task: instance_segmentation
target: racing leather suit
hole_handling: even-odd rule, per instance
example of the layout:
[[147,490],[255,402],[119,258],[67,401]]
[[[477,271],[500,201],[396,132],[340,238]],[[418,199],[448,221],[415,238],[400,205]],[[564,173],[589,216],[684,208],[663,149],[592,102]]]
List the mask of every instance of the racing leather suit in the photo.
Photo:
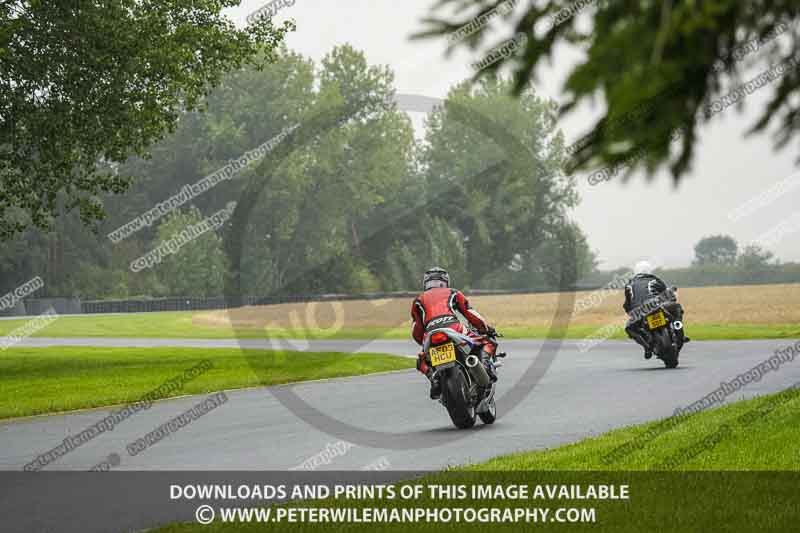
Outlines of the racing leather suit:
[[[449,288],[431,288],[419,295],[412,304],[411,315],[413,321],[412,330],[412,336],[417,343],[422,345],[429,331],[439,328],[449,328],[473,338],[480,338],[472,330],[465,328],[458,318],[457,313],[463,316],[478,334],[487,334],[490,330],[489,325],[481,315],[471,307],[467,299],[462,292]],[[419,353],[417,368],[421,373],[428,375],[429,368],[423,353]],[[496,346],[489,341],[483,344],[483,350],[491,354]]]
[[668,292],[668,288],[664,281],[652,274],[636,274],[625,287],[625,300],[623,307],[630,317],[625,328],[628,335],[643,347],[646,352],[650,352],[651,339],[650,332],[643,325],[643,316],[639,316],[635,311],[654,298],[668,298],[669,302],[664,305],[668,312],[678,320],[683,320],[683,309],[676,299],[674,293]]

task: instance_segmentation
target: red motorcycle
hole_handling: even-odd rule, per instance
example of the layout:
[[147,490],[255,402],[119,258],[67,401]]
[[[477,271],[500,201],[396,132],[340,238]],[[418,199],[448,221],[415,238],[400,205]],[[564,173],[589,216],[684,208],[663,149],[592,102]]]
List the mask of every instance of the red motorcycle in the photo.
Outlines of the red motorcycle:
[[492,424],[496,420],[497,414],[495,399],[496,380],[489,375],[495,375],[495,369],[503,366],[496,361],[506,355],[497,351],[497,337],[503,337],[495,332],[493,335],[466,335],[449,328],[438,328],[429,332],[423,343],[423,350],[426,360],[438,375],[443,390],[439,401],[445,406],[454,425],[461,430],[473,427],[478,416],[486,424]]

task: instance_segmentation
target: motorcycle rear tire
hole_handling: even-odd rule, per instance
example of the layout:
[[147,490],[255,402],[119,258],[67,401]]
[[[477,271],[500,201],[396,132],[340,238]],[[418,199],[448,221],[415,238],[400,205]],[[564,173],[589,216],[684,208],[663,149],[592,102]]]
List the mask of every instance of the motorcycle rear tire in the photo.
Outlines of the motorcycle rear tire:
[[663,328],[655,333],[654,343],[656,347],[656,352],[662,360],[666,368],[673,369],[679,365],[679,358],[677,349],[673,342],[670,332],[667,328]]
[[476,419],[476,414],[475,409],[470,400],[468,382],[461,368],[457,368],[446,377],[444,385],[445,402],[450,418],[455,426],[460,429],[468,429],[474,426]]

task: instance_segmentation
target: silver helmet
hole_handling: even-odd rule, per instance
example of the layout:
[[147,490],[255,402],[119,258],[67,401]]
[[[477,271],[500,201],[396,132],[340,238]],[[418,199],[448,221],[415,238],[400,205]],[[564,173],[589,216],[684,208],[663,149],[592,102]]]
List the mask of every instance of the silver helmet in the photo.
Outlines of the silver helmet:
[[423,278],[423,290],[428,290],[434,288],[448,288],[450,285],[450,278],[447,271],[439,267],[433,267],[426,271]]

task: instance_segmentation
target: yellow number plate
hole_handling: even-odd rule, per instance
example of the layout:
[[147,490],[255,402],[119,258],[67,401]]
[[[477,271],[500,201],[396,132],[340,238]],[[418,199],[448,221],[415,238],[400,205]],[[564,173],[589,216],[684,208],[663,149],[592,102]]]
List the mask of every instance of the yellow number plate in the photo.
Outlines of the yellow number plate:
[[430,348],[429,353],[432,366],[438,366],[447,363],[456,361],[456,355],[454,343],[449,343],[447,344]]
[[659,328],[666,325],[667,321],[665,315],[663,311],[658,312],[653,314],[646,317],[649,329],[652,330]]

